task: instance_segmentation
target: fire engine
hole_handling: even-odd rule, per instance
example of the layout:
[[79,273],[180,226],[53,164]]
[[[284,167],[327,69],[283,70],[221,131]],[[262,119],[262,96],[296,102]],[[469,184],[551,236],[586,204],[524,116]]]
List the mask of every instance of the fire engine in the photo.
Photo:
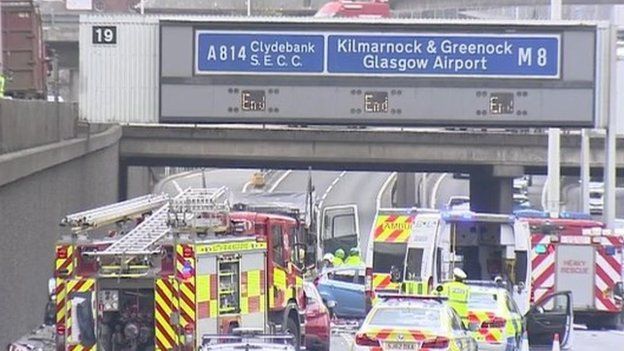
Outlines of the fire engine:
[[573,292],[573,304],[576,321],[587,324],[589,328],[606,327],[616,327],[623,306],[622,299],[622,265],[624,240],[620,232],[616,232],[606,229],[603,223],[591,220],[552,218],[528,218],[523,220],[529,223],[531,231],[532,289],[532,299],[537,301],[544,296],[553,292],[568,290]]
[[[163,195],[149,195],[67,216],[61,224],[71,229],[56,245],[54,277],[56,281],[56,349],[73,351],[130,349],[137,350],[196,350],[201,343],[203,335],[230,334],[236,329],[262,330],[266,333],[287,333],[293,335],[296,346],[303,342],[305,301],[303,291],[302,266],[296,248],[296,235],[301,225],[297,218],[268,213],[231,210],[226,189],[197,189],[189,188],[173,198]],[[105,231],[114,225],[117,231]],[[127,227],[136,220],[137,226]]]
[[370,302],[377,292],[397,291],[401,289],[409,293],[426,294],[435,286],[452,278],[453,267],[461,267],[467,274],[469,280],[482,281],[492,281],[497,276],[503,277],[516,302],[523,313],[529,310],[530,260],[528,256],[529,244],[529,229],[527,224],[519,221],[514,216],[495,214],[476,213],[469,211],[455,211],[445,212],[417,209],[392,209],[378,211],[367,253],[365,291]]

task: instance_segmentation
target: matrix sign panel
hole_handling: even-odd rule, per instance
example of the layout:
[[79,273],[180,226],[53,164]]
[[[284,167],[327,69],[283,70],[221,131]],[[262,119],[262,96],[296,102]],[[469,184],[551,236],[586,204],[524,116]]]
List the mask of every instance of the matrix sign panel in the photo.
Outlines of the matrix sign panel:
[[282,23],[234,22],[218,19],[209,23],[164,22],[161,26],[161,122],[254,123],[297,123],[382,125],[483,126],[541,126],[590,127],[594,126],[597,28],[589,25],[531,26],[471,23],[467,24],[385,23],[381,32],[379,24],[322,22],[298,23],[286,20]]
[[408,76],[500,77],[559,78],[560,61],[560,35],[464,35],[460,34],[438,35],[367,35],[360,33],[347,33],[340,35],[331,35],[320,33],[314,35],[243,32],[224,33],[198,30],[196,34],[196,74],[227,74],[272,73],[335,75]]

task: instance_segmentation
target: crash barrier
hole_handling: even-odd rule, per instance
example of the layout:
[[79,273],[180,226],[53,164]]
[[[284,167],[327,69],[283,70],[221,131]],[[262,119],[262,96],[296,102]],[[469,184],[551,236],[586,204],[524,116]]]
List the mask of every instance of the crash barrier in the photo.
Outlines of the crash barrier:
[[16,100],[0,99],[0,154],[17,151],[69,139],[76,137],[76,127],[78,119],[77,108],[75,104],[67,103],[59,103],[35,100]]

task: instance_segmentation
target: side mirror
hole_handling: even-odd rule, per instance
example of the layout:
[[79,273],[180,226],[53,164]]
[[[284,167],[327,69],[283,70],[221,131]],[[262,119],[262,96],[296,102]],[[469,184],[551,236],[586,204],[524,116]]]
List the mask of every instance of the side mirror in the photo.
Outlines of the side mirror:
[[52,298],[55,294],[56,287],[56,283],[55,278],[50,278],[48,282],[48,287],[49,297]]
[[327,301],[326,306],[331,309],[334,309],[332,308],[336,307],[337,303],[335,300],[329,300],[331,301]]
[[614,295],[624,298],[624,284],[623,282],[619,282],[615,285],[614,290]]
[[525,284],[523,282],[519,282],[517,286],[517,292],[520,293],[525,289]]
[[473,322],[468,324],[467,329],[468,330],[472,332],[478,331],[480,326],[478,325],[480,324],[476,323]]

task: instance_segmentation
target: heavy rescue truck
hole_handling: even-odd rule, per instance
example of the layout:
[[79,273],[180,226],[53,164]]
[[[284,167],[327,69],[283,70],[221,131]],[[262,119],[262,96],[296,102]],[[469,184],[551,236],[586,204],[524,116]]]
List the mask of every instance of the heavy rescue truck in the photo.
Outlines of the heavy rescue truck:
[[405,209],[379,210],[373,227],[367,255],[365,289],[368,300],[372,301],[377,292],[402,291],[415,294],[427,294],[437,285],[452,279],[452,272],[455,267],[462,268],[467,274],[469,280],[480,281],[493,281],[496,276],[502,277],[523,314],[529,310],[530,271],[529,246],[529,230],[527,224],[507,215],[475,213],[468,211],[457,211],[443,212],[428,210]]
[[623,308],[622,266],[624,242],[622,232],[615,232],[604,228],[604,223],[591,220],[528,218],[523,220],[529,224],[531,232],[532,288],[532,300],[536,301],[550,293],[569,290],[573,293],[573,306],[576,322],[584,323],[591,328],[605,327],[615,328]]
[[[285,332],[294,335],[297,346],[304,340],[304,304],[303,281],[294,238],[300,224],[296,219],[286,216],[255,212],[230,211],[225,189],[189,189],[171,199],[163,195],[151,195],[67,216],[61,223],[71,228],[71,233],[62,237],[56,246],[55,272],[56,288],[56,350],[196,350],[205,334],[229,334],[236,328],[260,329],[267,333]],[[119,231],[136,218],[140,223],[123,235],[108,231],[111,238],[101,234],[101,230],[116,224]]]

